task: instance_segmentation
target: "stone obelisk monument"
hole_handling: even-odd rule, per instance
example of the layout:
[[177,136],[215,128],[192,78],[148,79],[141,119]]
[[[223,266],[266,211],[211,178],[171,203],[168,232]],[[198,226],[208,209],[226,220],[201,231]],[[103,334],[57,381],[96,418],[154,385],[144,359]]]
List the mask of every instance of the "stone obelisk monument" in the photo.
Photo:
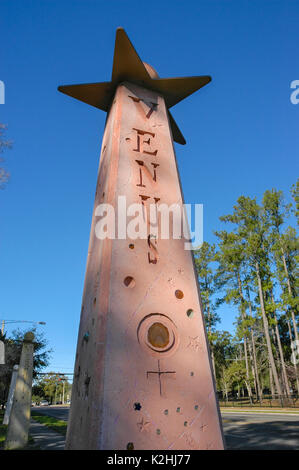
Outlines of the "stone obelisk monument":
[[[141,205],[145,220],[151,203],[158,210],[161,204],[182,206],[183,202],[172,140],[185,144],[184,138],[168,109],[209,82],[209,76],[161,79],[151,66],[141,61],[123,29],[117,29],[111,82],[64,86],[58,88],[62,92],[106,111],[107,117],[103,139],[89,246],[76,357],[66,449],[223,449],[223,437],[196,275],[191,251],[185,250],[185,240],[181,238],[162,238],[151,225],[145,238],[128,237],[119,223],[126,215],[126,207],[137,204]],[[101,239],[97,233],[101,204],[109,204],[115,208],[117,236]]]
[[33,346],[34,334],[31,332],[27,332],[24,337],[21,356],[13,400],[10,416],[5,444],[5,449],[19,449],[25,447],[27,443],[30,422],[31,408],[32,383],[33,369],[33,358],[34,344]]
[[19,365],[14,365],[13,368],[10,385],[8,397],[6,404],[4,417],[3,420],[3,424],[8,425],[11,411],[16,384],[16,383],[18,372]]

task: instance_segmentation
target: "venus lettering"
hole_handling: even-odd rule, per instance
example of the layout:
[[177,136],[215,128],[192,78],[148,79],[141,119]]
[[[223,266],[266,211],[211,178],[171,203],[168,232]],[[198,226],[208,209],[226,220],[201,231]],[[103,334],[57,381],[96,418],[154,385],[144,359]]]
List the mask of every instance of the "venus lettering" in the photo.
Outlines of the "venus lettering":
[[[136,148],[133,149],[133,151],[143,153],[147,155],[157,156],[158,150],[152,150],[150,149],[151,143],[151,138],[155,138],[155,133],[150,132],[135,128],[132,129],[137,132],[136,137]],[[144,150],[144,145],[148,146]],[[142,138],[145,137],[145,139]],[[149,137],[146,136],[151,136]]]
[[[157,109],[158,104],[154,102],[150,102],[149,104],[145,103],[150,109],[149,110],[147,113],[144,112],[145,117],[148,119],[150,118],[153,112],[153,111]],[[128,95],[136,104],[138,103],[140,104],[139,108],[143,109],[142,104],[141,106],[142,100],[139,98]]]

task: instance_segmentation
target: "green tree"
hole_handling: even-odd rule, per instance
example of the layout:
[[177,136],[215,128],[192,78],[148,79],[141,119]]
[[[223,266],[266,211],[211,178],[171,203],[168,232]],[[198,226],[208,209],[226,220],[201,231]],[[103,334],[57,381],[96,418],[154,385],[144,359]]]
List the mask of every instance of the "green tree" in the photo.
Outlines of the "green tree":
[[247,376],[245,361],[241,361],[237,360],[236,361],[232,361],[232,362],[228,368],[226,373],[228,382],[232,388],[236,388],[238,389],[246,387],[247,389],[251,388],[253,383],[253,379],[252,375]]
[[[215,257],[218,263],[216,277],[219,288],[226,288],[224,299],[227,303],[231,303],[238,305],[240,313],[239,330],[239,335],[243,342],[246,371],[248,379],[246,383],[249,384],[249,378],[250,370],[248,344],[250,336],[250,321],[247,315],[246,308],[246,302],[243,291],[243,285],[246,279],[246,263],[244,245],[242,238],[235,233],[224,231],[214,232],[219,240],[219,249]],[[252,398],[252,394],[251,387],[247,389],[251,402]]]
[[[0,332],[0,339],[5,343],[5,364],[0,366],[0,403],[3,407],[7,400],[9,389],[14,364],[19,364],[21,354],[23,338],[26,332],[27,331],[15,330],[9,338],[6,334],[2,335]],[[33,378],[37,377],[39,372],[44,368],[48,366],[51,350],[47,349],[48,343],[43,333],[37,332],[36,329],[32,329],[35,335],[34,346],[33,374]]]
[[295,310],[297,314],[298,301],[295,283],[296,276],[293,270],[297,269],[297,264],[294,264],[295,256],[298,256],[298,241],[294,229],[290,228],[285,236],[281,233],[281,227],[285,221],[290,209],[290,205],[285,205],[282,191],[277,191],[273,189],[270,191],[265,191],[263,199],[263,207],[267,220],[268,225],[272,229],[271,234],[271,241],[279,274],[279,279],[282,285],[282,290],[286,285],[289,298],[287,298],[288,304],[293,307],[290,309],[295,338],[298,341],[298,330],[295,315]]
[[229,371],[228,367],[224,367],[224,365],[221,370],[218,389],[219,389],[222,391],[223,399],[225,396],[226,401],[228,401],[229,395],[229,393],[231,389],[231,383]]
[[[291,318],[295,339],[298,340],[298,330],[296,317],[298,313],[298,283],[296,286],[296,281],[298,278],[298,240],[296,232],[293,228],[289,227],[285,233],[282,232],[282,228],[289,214],[291,205],[285,203],[282,191],[272,190],[265,191],[263,198],[263,208],[269,232],[270,248],[276,268],[276,278],[278,279],[282,293],[280,301],[275,307],[273,288],[271,294],[271,304],[270,309],[273,315],[278,348],[286,394],[290,394],[285,361],[276,312],[281,305]],[[295,364],[295,372],[297,379],[297,391],[299,385],[297,369]],[[292,341],[292,334],[289,340]]]
[[294,213],[297,219],[297,223],[299,226],[299,179],[297,179],[297,183],[292,186],[291,193],[294,200],[295,206]]
[[34,391],[38,392],[39,396],[48,399],[49,402],[54,404],[60,401],[64,402],[67,395],[70,390],[70,384],[67,379],[65,375],[53,372],[49,372],[49,373],[45,375],[37,382],[35,386]]
[[252,274],[254,273],[257,289],[267,348],[269,362],[273,376],[277,392],[281,396],[282,390],[273,354],[270,334],[269,331],[269,320],[266,309],[265,300],[265,295],[269,288],[269,259],[268,252],[269,246],[266,235],[267,229],[261,207],[257,204],[256,199],[252,199],[248,197],[242,196],[238,198],[237,203],[234,207],[233,214],[224,216],[220,218],[222,221],[232,223],[236,225],[235,233],[241,238],[244,243],[244,249],[246,257],[251,268]]
[[215,263],[215,246],[204,242],[199,250],[196,250],[194,255],[200,289],[205,321],[210,348],[211,352],[211,356],[215,378],[216,378],[216,373],[214,353],[215,327],[219,320],[216,310],[216,306],[213,298],[217,288],[215,281],[215,276],[213,266],[214,261]]
[[235,341],[233,337],[229,332],[225,331],[214,331],[213,336],[213,344],[214,358],[216,375],[217,383],[216,381],[217,389],[222,390],[226,397],[227,397],[228,390],[225,386],[225,376],[223,379],[223,371],[226,370],[230,363],[229,361],[236,355],[236,348]]

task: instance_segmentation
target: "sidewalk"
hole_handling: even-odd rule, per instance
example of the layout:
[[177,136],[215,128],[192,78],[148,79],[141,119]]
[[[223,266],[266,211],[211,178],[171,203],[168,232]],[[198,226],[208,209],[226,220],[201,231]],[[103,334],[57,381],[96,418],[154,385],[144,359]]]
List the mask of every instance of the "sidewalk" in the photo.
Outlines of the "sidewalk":
[[39,449],[44,450],[64,450],[65,442],[65,436],[62,435],[53,431],[46,426],[37,422],[37,421],[31,419],[29,432],[30,436],[34,439],[34,443]]
[[220,413],[224,412],[243,413],[241,412],[247,413],[251,413],[256,414],[261,413],[272,414],[293,415],[299,415],[299,409],[293,408],[280,408],[282,409],[277,408],[273,408],[267,407],[268,408],[263,408],[247,407],[249,408],[241,407],[220,407]]

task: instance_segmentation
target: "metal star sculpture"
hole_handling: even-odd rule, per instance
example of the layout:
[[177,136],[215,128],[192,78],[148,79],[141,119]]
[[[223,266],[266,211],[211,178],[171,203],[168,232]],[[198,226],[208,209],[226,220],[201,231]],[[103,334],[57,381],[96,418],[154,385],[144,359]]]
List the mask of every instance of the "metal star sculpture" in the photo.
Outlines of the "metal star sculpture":
[[181,144],[185,144],[186,142],[180,130],[170,112],[169,108],[173,106],[199,89],[211,81],[211,76],[200,76],[169,78],[160,78],[154,69],[149,65],[143,62],[138,55],[123,28],[117,28],[116,35],[113,64],[112,77],[110,82],[105,82],[73,85],[59,86],[58,90],[70,96],[102,110],[108,112],[114,96],[117,87],[121,82],[128,81],[157,92],[163,96],[168,110],[169,119],[174,141]]

